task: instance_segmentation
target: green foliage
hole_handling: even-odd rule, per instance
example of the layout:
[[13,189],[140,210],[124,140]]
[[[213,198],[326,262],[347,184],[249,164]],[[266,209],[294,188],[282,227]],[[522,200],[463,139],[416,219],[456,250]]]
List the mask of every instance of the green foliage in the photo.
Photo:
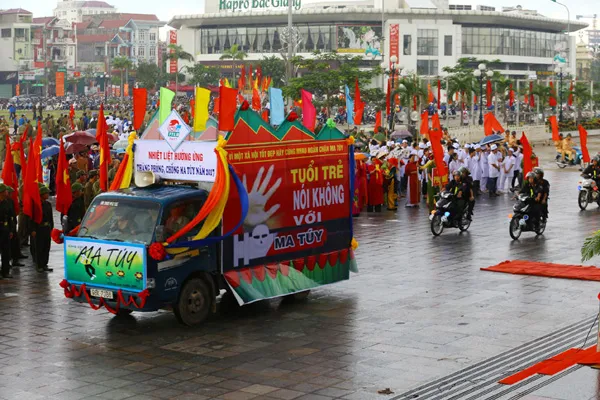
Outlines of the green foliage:
[[160,69],[156,64],[144,62],[139,62],[136,73],[136,80],[140,87],[148,89],[155,89],[161,80],[161,73]]
[[235,44],[228,49],[224,50],[221,56],[220,55],[220,60],[224,60],[228,59],[235,60],[242,60],[242,61],[247,57],[247,53],[241,49],[240,48],[238,44]]
[[111,64],[114,69],[117,69],[122,71],[126,69],[131,69],[133,65],[130,59],[124,56],[118,56],[120,57],[116,57],[112,60]]
[[274,55],[269,57],[263,57],[259,64],[261,68],[263,76],[270,76],[272,79],[272,86],[279,88],[285,86],[286,74],[286,68],[285,61],[279,57]]
[[551,90],[549,86],[543,83],[535,82],[533,86],[533,89],[532,93],[537,96],[537,101],[540,107],[541,113],[542,111],[543,120],[545,120],[545,106],[548,104],[551,93]]
[[188,67],[187,70],[192,76],[189,81],[189,85],[198,85],[205,88],[210,85],[214,86],[218,85],[221,74],[219,68],[215,67],[208,66],[198,63],[192,67]]
[[400,79],[398,81],[397,87],[394,88],[393,95],[399,95],[400,105],[407,107],[412,107],[414,95],[421,99],[423,96],[427,96],[427,90],[421,84],[416,74],[415,75],[403,77]]
[[178,81],[178,83],[183,83],[185,80],[185,75],[182,73],[174,74],[176,73],[170,73],[165,75],[165,81],[169,82]]
[[371,83],[373,78],[382,74],[382,70],[379,66],[373,69],[364,70],[359,68],[363,57],[357,56],[342,55],[335,53],[322,53],[316,52],[314,58],[308,59],[301,57],[295,57],[292,61],[293,67],[302,70],[302,76],[291,79],[289,84],[283,88],[285,96],[296,99],[300,98],[300,90],[304,89],[323,99],[320,103],[329,109],[341,103],[339,96],[344,90],[344,86],[347,84],[353,94],[357,77],[361,87]]
[[361,89],[361,100],[370,105],[375,106],[376,110],[385,110],[386,97],[385,92],[380,88],[371,88],[369,89]]
[[581,252],[582,258],[582,262],[585,262],[596,256],[600,253],[600,230],[595,232],[590,237],[586,238],[582,247]]
[[193,56],[189,53],[183,50],[182,46],[174,44],[169,44],[167,47],[167,58],[171,60],[180,60],[180,59],[189,61],[193,61]]

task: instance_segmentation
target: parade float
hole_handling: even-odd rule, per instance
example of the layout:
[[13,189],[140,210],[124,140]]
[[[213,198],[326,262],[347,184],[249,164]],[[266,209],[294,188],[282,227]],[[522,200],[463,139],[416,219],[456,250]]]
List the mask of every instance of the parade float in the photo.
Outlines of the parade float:
[[234,128],[221,137],[215,123],[209,119],[203,132],[193,132],[175,110],[160,125],[154,117],[138,140],[132,135],[124,159],[110,190],[95,198],[78,229],[64,235],[65,278],[61,283],[67,297],[116,314],[172,308],[180,322],[187,325],[199,324],[216,308],[217,297],[226,289],[241,305],[282,296],[305,297],[310,289],[349,279],[350,270],[355,270],[352,207],[354,172],[353,144],[331,122],[315,134],[298,122],[293,111],[276,129],[243,103],[236,112]]

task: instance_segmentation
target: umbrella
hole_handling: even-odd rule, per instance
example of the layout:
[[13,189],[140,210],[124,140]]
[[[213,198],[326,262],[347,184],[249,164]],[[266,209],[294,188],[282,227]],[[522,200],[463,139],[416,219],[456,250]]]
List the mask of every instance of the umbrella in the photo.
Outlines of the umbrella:
[[502,135],[494,134],[493,135],[487,136],[482,139],[479,143],[481,145],[485,145],[504,140],[504,138]]
[[107,133],[108,142],[110,143],[114,143],[118,141],[119,139],[117,134],[113,133]]
[[368,156],[364,153],[355,153],[354,155],[354,159],[358,161],[364,160],[368,159]]
[[49,137],[47,137],[42,139],[42,148],[45,148],[53,146],[57,146],[60,144],[59,140]]
[[115,150],[122,149],[126,149],[128,145],[128,139],[122,139],[115,142],[112,147]]
[[412,134],[407,130],[399,130],[397,131],[396,131],[391,134],[391,138],[400,138],[400,139],[412,137]]
[[79,131],[63,136],[64,141],[76,144],[89,145],[93,144],[97,142],[95,136],[90,133],[83,131]]
[[78,153],[82,151],[87,150],[87,145],[77,143],[67,142],[65,146],[65,150],[66,154],[73,154]]
[[60,146],[58,145],[54,145],[46,148],[42,150],[41,155],[41,159],[44,159],[52,157],[58,154],[60,150]]
[[379,142],[385,143],[386,141],[385,135],[383,133],[379,133],[374,136],[374,139]]
[[95,129],[89,129],[85,131],[87,132],[94,135],[95,137],[97,130]]

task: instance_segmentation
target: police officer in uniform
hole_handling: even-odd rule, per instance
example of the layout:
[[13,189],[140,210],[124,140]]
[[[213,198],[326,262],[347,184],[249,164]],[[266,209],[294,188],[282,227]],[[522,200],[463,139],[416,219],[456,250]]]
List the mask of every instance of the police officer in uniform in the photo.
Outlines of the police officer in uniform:
[[20,244],[17,232],[17,214],[14,205],[14,203],[11,197],[14,190],[11,186],[7,186],[7,199],[6,201],[8,205],[11,218],[10,229],[12,236],[10,240],[11,253],[12,263],[12,267],[19,267],[24,265],[18,261],[23,258],[28,258],[21,253]]
[[592,158],[591,163],[583,170],[582,175],[589,175],[591,179],[593,179],[596,183],[596,185],[599,185],[600,181],[600,173],[599,156],[594,156],[596,157]]
[[1,267],[0,274],[2,278],[12,278],[10,272],[11,250],[11,246],[7,245],[10,241],[12,237],[11,227],[12,223],[12,218],[7,199],[8,191],[7,186],[0,182],[0,247]]
[[68,212],[67,216],[68,220],[67,224],[68,224],[66,232],[70,232],[72,230],[80,224],[85,214],[86,209],[85,207],[83,195],[83,187],[78,181],[71,186],[73,199]]
[[37,272],[52,272],[54,269],[48,268],[48,264],[51,240],[51,232],[54,227],[52,207],[48,200],[49,196],[49,189],[45,186],[40,187],[40,194],[42,202],[42,220],[40,225],[31,220],[30,229],[32,241],[35,241],[34,260]]

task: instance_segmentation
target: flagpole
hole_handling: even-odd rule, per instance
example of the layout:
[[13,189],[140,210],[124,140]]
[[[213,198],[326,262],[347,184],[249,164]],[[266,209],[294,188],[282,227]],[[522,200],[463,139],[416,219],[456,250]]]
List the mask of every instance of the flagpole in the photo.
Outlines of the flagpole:
[[[288,80],[287,84],[289,85],[292,78],[293,71],[292,68],[292,64],[291,60],[293,56],[293,47],[294,43],[292,28],[292,10],[293,0],[288,0],[288,60]],[[288,106],[289,108],[288,112],[290,111],[293,104],[292,98],[288,98]]]

